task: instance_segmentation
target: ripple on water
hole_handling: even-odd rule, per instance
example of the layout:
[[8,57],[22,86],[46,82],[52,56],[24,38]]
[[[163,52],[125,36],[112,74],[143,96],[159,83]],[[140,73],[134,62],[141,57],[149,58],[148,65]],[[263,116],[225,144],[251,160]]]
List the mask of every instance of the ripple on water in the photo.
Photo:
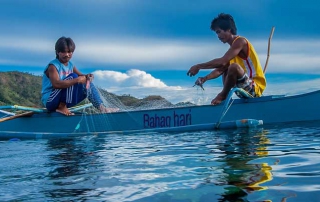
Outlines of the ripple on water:
[[207,131],[190,133],[127,135],[112,134],[98,137],[86,137],[67,140],[51,140],[0,142],[0,201],[15,201],[82,201],[86,200],[93,201],[173,201],[177,202],[188,201],[196,202],[217,201],[261,201],[265,200],[280,201],[286,199],[291,202],[314,201],[320,198],[319,176],[320,160],[320,125],[303,125],[297,125],[218,131]]

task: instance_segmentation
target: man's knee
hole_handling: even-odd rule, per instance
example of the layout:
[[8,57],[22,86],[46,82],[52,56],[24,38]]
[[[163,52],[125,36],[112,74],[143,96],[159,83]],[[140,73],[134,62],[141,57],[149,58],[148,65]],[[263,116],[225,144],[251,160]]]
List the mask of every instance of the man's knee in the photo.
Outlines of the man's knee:
[[245,73],[243,69],[239,64],[235,63],[234,63],[230,65],[228,69],[228,74],[237,75],[238,78],[242,76],[243,76],[244,72]]

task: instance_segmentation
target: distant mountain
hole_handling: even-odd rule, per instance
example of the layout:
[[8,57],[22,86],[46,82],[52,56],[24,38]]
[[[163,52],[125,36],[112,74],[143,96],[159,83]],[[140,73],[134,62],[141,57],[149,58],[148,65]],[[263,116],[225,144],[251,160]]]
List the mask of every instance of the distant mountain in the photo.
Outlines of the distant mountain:
[[[11,72],[0,72],[0,105],[18,105],[32,107],[43,107],[41,100],[41,94],[42,76],[36,76],[30,73],[19,72],[17,71],[13,71]],[[111,97],[115,100],[120,101],[124,106],[128,106],[134,108],[139,108],[142,106],[147,106],[151,102],[156,103],[160,106],[165,107],[169,107],[174,105],[160,96],[156,95],[152,95],[141,99],[136,98],[129,95],[116,95],[108,92],[102,89],[99,89],[101,93],[105,96]],[[180,106],[185,104],[190,105],[187,103],[178,103]]]

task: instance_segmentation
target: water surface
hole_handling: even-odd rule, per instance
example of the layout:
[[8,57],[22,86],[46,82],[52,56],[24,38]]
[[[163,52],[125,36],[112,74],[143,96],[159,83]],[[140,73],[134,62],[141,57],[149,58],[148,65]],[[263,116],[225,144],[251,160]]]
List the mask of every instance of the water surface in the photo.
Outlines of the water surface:
[[66,140],[40,140],[0,141],[0,201],[101,201],[174,202],[240,201],[288,201],[292,202],[311,201],[320,201],[320,123],[296,123],[290,125],[218,131],[207,131],[169,134],[163,133],[119,135],[90,136]]

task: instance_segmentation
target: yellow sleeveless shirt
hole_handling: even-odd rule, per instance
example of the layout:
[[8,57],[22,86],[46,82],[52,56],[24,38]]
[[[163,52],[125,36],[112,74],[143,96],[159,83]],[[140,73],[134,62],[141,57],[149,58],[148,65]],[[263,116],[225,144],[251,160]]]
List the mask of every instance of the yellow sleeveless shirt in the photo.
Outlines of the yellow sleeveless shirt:
[[[260,97],[266,87],[266,79],[261,65],[257,54],[253,46],[252,45],[246,38],[242,37],[243,38],[247,41],[248,51],[247,56],[249,57],[245,58],[242,58],[238,55],[234,58],[230,60],[230,64],[235,63],[239,64],[244,70],[252,81],[255,87],[255,92],[257,97]],[[239,36],[232,42],[234,43],[241,36]]]

